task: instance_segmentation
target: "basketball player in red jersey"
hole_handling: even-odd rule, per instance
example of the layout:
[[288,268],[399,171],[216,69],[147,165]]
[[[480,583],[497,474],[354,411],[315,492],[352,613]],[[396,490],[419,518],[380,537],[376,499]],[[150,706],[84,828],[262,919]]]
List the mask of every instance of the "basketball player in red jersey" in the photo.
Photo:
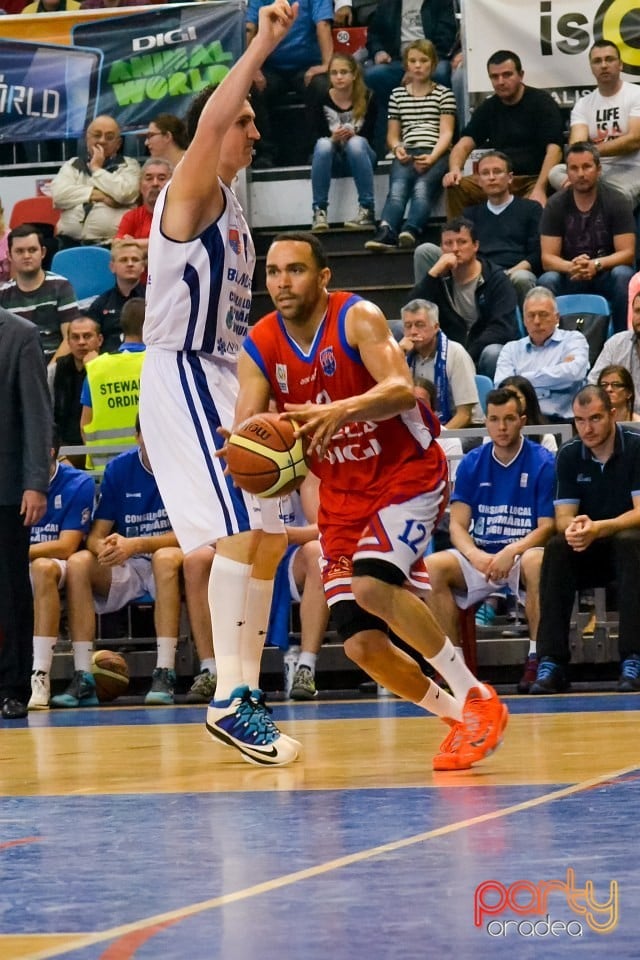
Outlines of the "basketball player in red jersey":
[[[293,233],[276,237],[266,256],[267,287],[277,310],[261,319],[250,332],[239,358],[239,394],[235,421],[266,409],[272,395],[279,410],[289,413],[309,438],[313,472],[321,478],[319,523],[324,566],[323,575],[327,600],[348,656],[381,685],[447,720],[451,728],[432,764],[436,770],[466,769],[493,751],[500,742],[509,715],[491,687],[480,683],[468,669],[423,602],[406,587],[413,566],[420,562],[446,501],[447,470],[444,455],[433,439],[440,433],[436,417],[415,399],[410,371],[380,309],[350,293],[327,291],[330,273],[323,248],[313,234]],[[421,653],[449,683],[453,697],[426,678],[413,660],[389,640],[388,628]]]

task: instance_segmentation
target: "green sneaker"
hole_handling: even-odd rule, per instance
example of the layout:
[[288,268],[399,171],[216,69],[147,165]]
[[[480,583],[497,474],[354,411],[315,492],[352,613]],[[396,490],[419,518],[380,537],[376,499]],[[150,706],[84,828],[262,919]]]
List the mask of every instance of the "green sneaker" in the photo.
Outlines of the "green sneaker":
[[95,680],[93,676],[90,672],[82,671],[75,671],[71,683],[64,693],[51,698],[50,705],[54,707],[62,707],[99,706],[99,702],[96,692]]
[[152,675],[152,684],[150,689],[145,698],[145,705],[170,705],[174,703],[174,691],[176,680],[176,675],[174,669],[162,668],[155,668]]
[[298,700],[311,700],[317,696],[317,691],[313,674],[310,668],[305,665],[297,666],[293,679],[290,695],[291,699]]
[[209,703],[214,697],[217,681],[217,675],[211,674],[209,670],[205,669],[195,677],[192,685],[186,696],[187,703]]

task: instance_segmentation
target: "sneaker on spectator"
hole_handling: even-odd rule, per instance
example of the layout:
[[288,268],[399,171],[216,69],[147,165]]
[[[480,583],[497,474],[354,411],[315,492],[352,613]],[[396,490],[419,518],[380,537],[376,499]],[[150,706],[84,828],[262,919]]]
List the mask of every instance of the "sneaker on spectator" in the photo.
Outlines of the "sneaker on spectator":
[[373,238],[364,244],[365,249],[375,251],[384,251],[396,248],[398,243],[396,234],[388,224],[381,224]]
[[518,693],[522,694],[526,694],[530,692],[531,685],[537,680],[538,662],[537,654],[533,653],[528,655],[525,665],[525,670],[517,686]]
[[213,699],[215,692],[217,681],[217,676],[212,674],[207,668],[195,677],[192,685],[186,696],[187,703],[208,703]]
[[144,701],[146,705],[170,705],[174,703],[174,692],[176,680],[176,675],[174,669],[162,668],[156,667],[152,674],[152,684],[150,689],[146,696]]
[[564,692],[570,687],[563,666],[548,658],[542,658],[539,662],[536,677],[529,690],[530,694],[555,694]]
[[314,233],[325,232],[329,230],[327,212],[319,207],[313,210],[313,216],[311,232]]
[[417,242],[417,236],[408,228],[401,231],[398,237],[398,246],[403,249],[414,249]]
[[28,710],[40,710],[49,709],[50,691],[50,679],[49,674],[43,671],[33,671],[31,675],[31,696],[28,703]]
[[344,228],[350,230],[366,230],[373,229],[375,226],[373,211],[365,207],[359,206],[356,215],[351,219],[344,222]]
[[631,692],[640,690],[640,656],[637,654],[632,654],[622,662],[620,676],[617,688],[619,692]]
[[483,602],[478,608],[475,615],[475,622],[476,626],[485,627],[489,627],[495,620],[497,615],[493,606],[487,602]]
[[[472,687],[467,694],[463,710],[464,740],[459,749],[461,763],[469,763],[469,766],[493,753],[501,743],[508,720],[508,709],[499,699],[494,689],[489,684],[484,684],[491,696],[483,699],[478,688]],[[460,765],[460,769],[466,768]]]
[[74,672],[72,680],[65,692],[51,698],[50,701],[51,706],[58,707],[66,707],[70,708],[84,706],[99,706],[94,677],[90,672],[78,670]]
[[305,665],[301,665],[296,668],[293,679],[290,694],[291,699],[296,700],[309,700],[318,696],[313,673],[309,667]]
[[264,696],[261,691],[251,692],[247,686],[234,688],[228,701],[214,702],[209,705],[206,720],[206,728],[212,738],[237,748],[246,761],[259,765],[284,765],[296,759],[299,746],[296,741],[284,735],[280,732],[271,718],[269,709],[264,702]]

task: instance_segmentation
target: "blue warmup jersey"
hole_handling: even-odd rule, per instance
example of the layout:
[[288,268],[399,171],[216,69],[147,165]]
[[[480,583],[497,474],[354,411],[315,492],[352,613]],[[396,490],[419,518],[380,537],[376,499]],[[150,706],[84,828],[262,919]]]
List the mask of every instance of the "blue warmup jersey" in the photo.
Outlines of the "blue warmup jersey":
[[142,463],[138,448],[122,453],[107,464],[100,487],[100,493],[93,520],[101,519],[113,521],[114,531],[128,538],[139,536],[156,536],[171,531],[171,525],[153,474]]
[[68,530],[81,531],[86,535],[89,529],[95,496],[95,483],[93,478],[85,472],[68,464],[58,463],[55,474],[51,479],[47,496],[47,509],[45,515],[38,524],[31,527],[30,536],[31,545],[59,539],[61,532]]
[[474,449],[465,455],[458,466],[451,502],[463,502],[471,508],[472,520],[471,536],[478,547],[490,553],[496,553],[509,544],[524,537],[537,527],[539,518],[554,518],[555,463],[553,455],[539,444],[525,438],[519,454],[507,465],[500,464],[493,455],[493,443],[488,443]]

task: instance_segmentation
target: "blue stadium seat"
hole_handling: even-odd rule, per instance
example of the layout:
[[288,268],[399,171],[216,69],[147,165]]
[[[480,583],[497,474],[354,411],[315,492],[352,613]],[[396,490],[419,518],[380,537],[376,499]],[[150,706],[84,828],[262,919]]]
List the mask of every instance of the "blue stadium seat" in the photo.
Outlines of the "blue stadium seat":
[[479,401],[483,411],[486,415],[486,399],[488,394],[494,387],[492,380],[487,376],[479,374],[475,374],[475,379],[479,397]]
[[560,317],[560,327],[564,329],[577,330],[585,336],[589,344],[589,361],[592,366],[602,350],[605,342],[614,332],[610,306],[608,300],[603,296],[595,294],[577,293],[558,296],[556,300]]
[[116,279],[110,269],[110,263],[111,255],[109,250],[103,247],[91,246],[78,246],[56,252],[53,258],[51,267],[52,271],[68,279],[72,286],[79,301],[96,297],[114,285]]

